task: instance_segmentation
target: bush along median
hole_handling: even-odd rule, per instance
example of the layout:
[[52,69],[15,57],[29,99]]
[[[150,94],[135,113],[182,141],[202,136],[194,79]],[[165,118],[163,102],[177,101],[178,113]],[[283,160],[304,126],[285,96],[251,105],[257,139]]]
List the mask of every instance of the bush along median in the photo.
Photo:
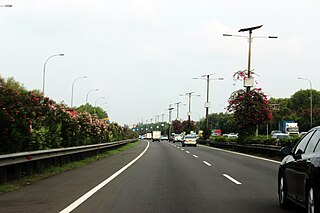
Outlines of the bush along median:
[[255,155],[262,155],[266,157],[270,157],[274,159],[280,160],[282,158],[279,151],[282,147],[287,146],[293,147],[300,139],[300,137],[292,137],[288,138],[276,139],[265,136],[255,136],[248,138],[244,141],[239,141],[239,139],[223,137],[224,136],[213,136],[208,140],[204,140],[200,139],[197,141],[201,144],[219,148],[231,150],[239,152],[248,153]]
[[100,119],[97,115],[86,112],[80,112],[76,109],[67,107],[64,103],[57,103],[47,97],[44,97],[40,91],[27,91],[22,85],[10,78],[6,80],[0,77],[0,155],[4,154],[28,151],[68,147],[93,144],[128,139],[137,137],[137,135],[128,128],[119,126],[117,123],[106,123],[106,119]]

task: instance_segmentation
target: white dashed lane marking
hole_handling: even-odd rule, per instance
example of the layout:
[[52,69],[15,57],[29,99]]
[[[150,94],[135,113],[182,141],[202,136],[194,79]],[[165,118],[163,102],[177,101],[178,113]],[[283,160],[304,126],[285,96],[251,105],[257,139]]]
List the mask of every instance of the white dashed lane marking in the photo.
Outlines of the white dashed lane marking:
[[193,155],[193,157],[198,158],[199,158],[197,155]]
[[213,166],[211,164],[206,161],[203,161],[203,163],[210,167]]
[[234,183],[238,185],[239,185],[243,184],[230,176],[226,174],[223,174],[224,178],[225,177]]

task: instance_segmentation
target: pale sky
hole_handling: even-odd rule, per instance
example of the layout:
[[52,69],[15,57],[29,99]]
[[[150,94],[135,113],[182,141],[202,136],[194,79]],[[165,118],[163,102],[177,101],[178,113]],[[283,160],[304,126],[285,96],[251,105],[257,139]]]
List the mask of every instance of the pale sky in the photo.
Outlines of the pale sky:
[[[202,97],[192,97],[192,119],[197,120],[205,115],[204,103],[206,98],[206,81],[191,79],[205,74],[215,73],[214,77],[223,77],[225,81],[211,81],[210,96],[211,107],[210,112],[225,112],[228,98],[232,92],[241,88],[243,83],[238,81],[234,87],[233,73],[247,68],[248,52],[248,42],[246,38],[232,37],[222,37],[223,33],[248,36],[248,33],[238,33],[238,29],[262,25],[263,27],[253,32],[253,36],[278,36],[278,39],[255,38],[252,44],[252,67],[258,75],[256,87],[261,87],[269,96],[287,98],[300,89],[309,89],[309,82],[296,79],[302,77],[310,79],[314,89],[319,89],[320,37],[320,0],[270,0],[266,1],[248,0],[94,0],[88,1],[76,0],[0,0],[0,4],[13,4],[12,8],[0,7],[0,74],[4,77],[13,77],[29,90],[36,89],[42,90],[42,78],[44,62],[53,54],[64,53],[65,56],[52,58],[47,62],[45,95],[58,102],[64,101],[70,107],[72,82],[81,75],[89,78],[76,81],[74,89],[74,106],[85,104],[87,92],[98,87],[99,91],[89,93],[89,103],[103,108],[110,114],[110,120],[122,124],[132,124],[152,118],[163,113],[168,114],[168,105],[180,101],[187,104],[189,99],[178,95],[193,91]],[[180,118],[187,119],[187,106],[180,106]],[[174,110],[173,119],[177,116]]]

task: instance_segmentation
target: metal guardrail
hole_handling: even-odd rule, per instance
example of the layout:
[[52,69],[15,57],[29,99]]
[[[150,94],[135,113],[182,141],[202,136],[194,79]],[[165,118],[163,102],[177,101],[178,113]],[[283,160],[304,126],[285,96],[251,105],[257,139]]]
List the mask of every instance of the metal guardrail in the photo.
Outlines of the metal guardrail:
[[248,144],[244,145],[242,144],[238,144],[234,142],[225,142],[205,141],[198,141],[202,144],[207,144],[207,145],[219,148],[226,148],[231,149],[235,151],[244,152],[251,152],[269,155],[272,156],[279,156],[280,154],[280,149],[283,147],[279,146],[272,145],[256,144]]
[[9,179],[18,179],[22,176],[34,174],[34,170],[37,173],[42,173],[44,168],[57,164],[60,165],[73,161],[85,158],[85,157],[92,156],[98,153],[103,150],[110,149],[127,144],[138,140],[136,139],[130,139],[121,141],[83,146],[72,147],[55,149],[34,151],[0,155],[0,183],[5,183]]

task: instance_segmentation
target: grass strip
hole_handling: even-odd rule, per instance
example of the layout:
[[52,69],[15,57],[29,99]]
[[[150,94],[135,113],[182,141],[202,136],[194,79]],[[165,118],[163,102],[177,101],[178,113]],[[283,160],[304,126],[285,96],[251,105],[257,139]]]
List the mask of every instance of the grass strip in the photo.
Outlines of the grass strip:
[[139,144],[140,141],[135,141],[137,142],[130,143],[115,149],[106,151],[97,155],[83,159],[79,161],[75,161],[58,167],[54,167],[54,166],[48,168],[44,170],[42,174],[36,174],[18,179],[20,180],[8,181],[7,183],[1,184],[0,185],[0,193],[3,193],[15,190],[20,188],[23,186],[32,184],[46,178],[62,173],[66,171],[85,166],[97,161],[116,154],[123,151],[127,150]]

